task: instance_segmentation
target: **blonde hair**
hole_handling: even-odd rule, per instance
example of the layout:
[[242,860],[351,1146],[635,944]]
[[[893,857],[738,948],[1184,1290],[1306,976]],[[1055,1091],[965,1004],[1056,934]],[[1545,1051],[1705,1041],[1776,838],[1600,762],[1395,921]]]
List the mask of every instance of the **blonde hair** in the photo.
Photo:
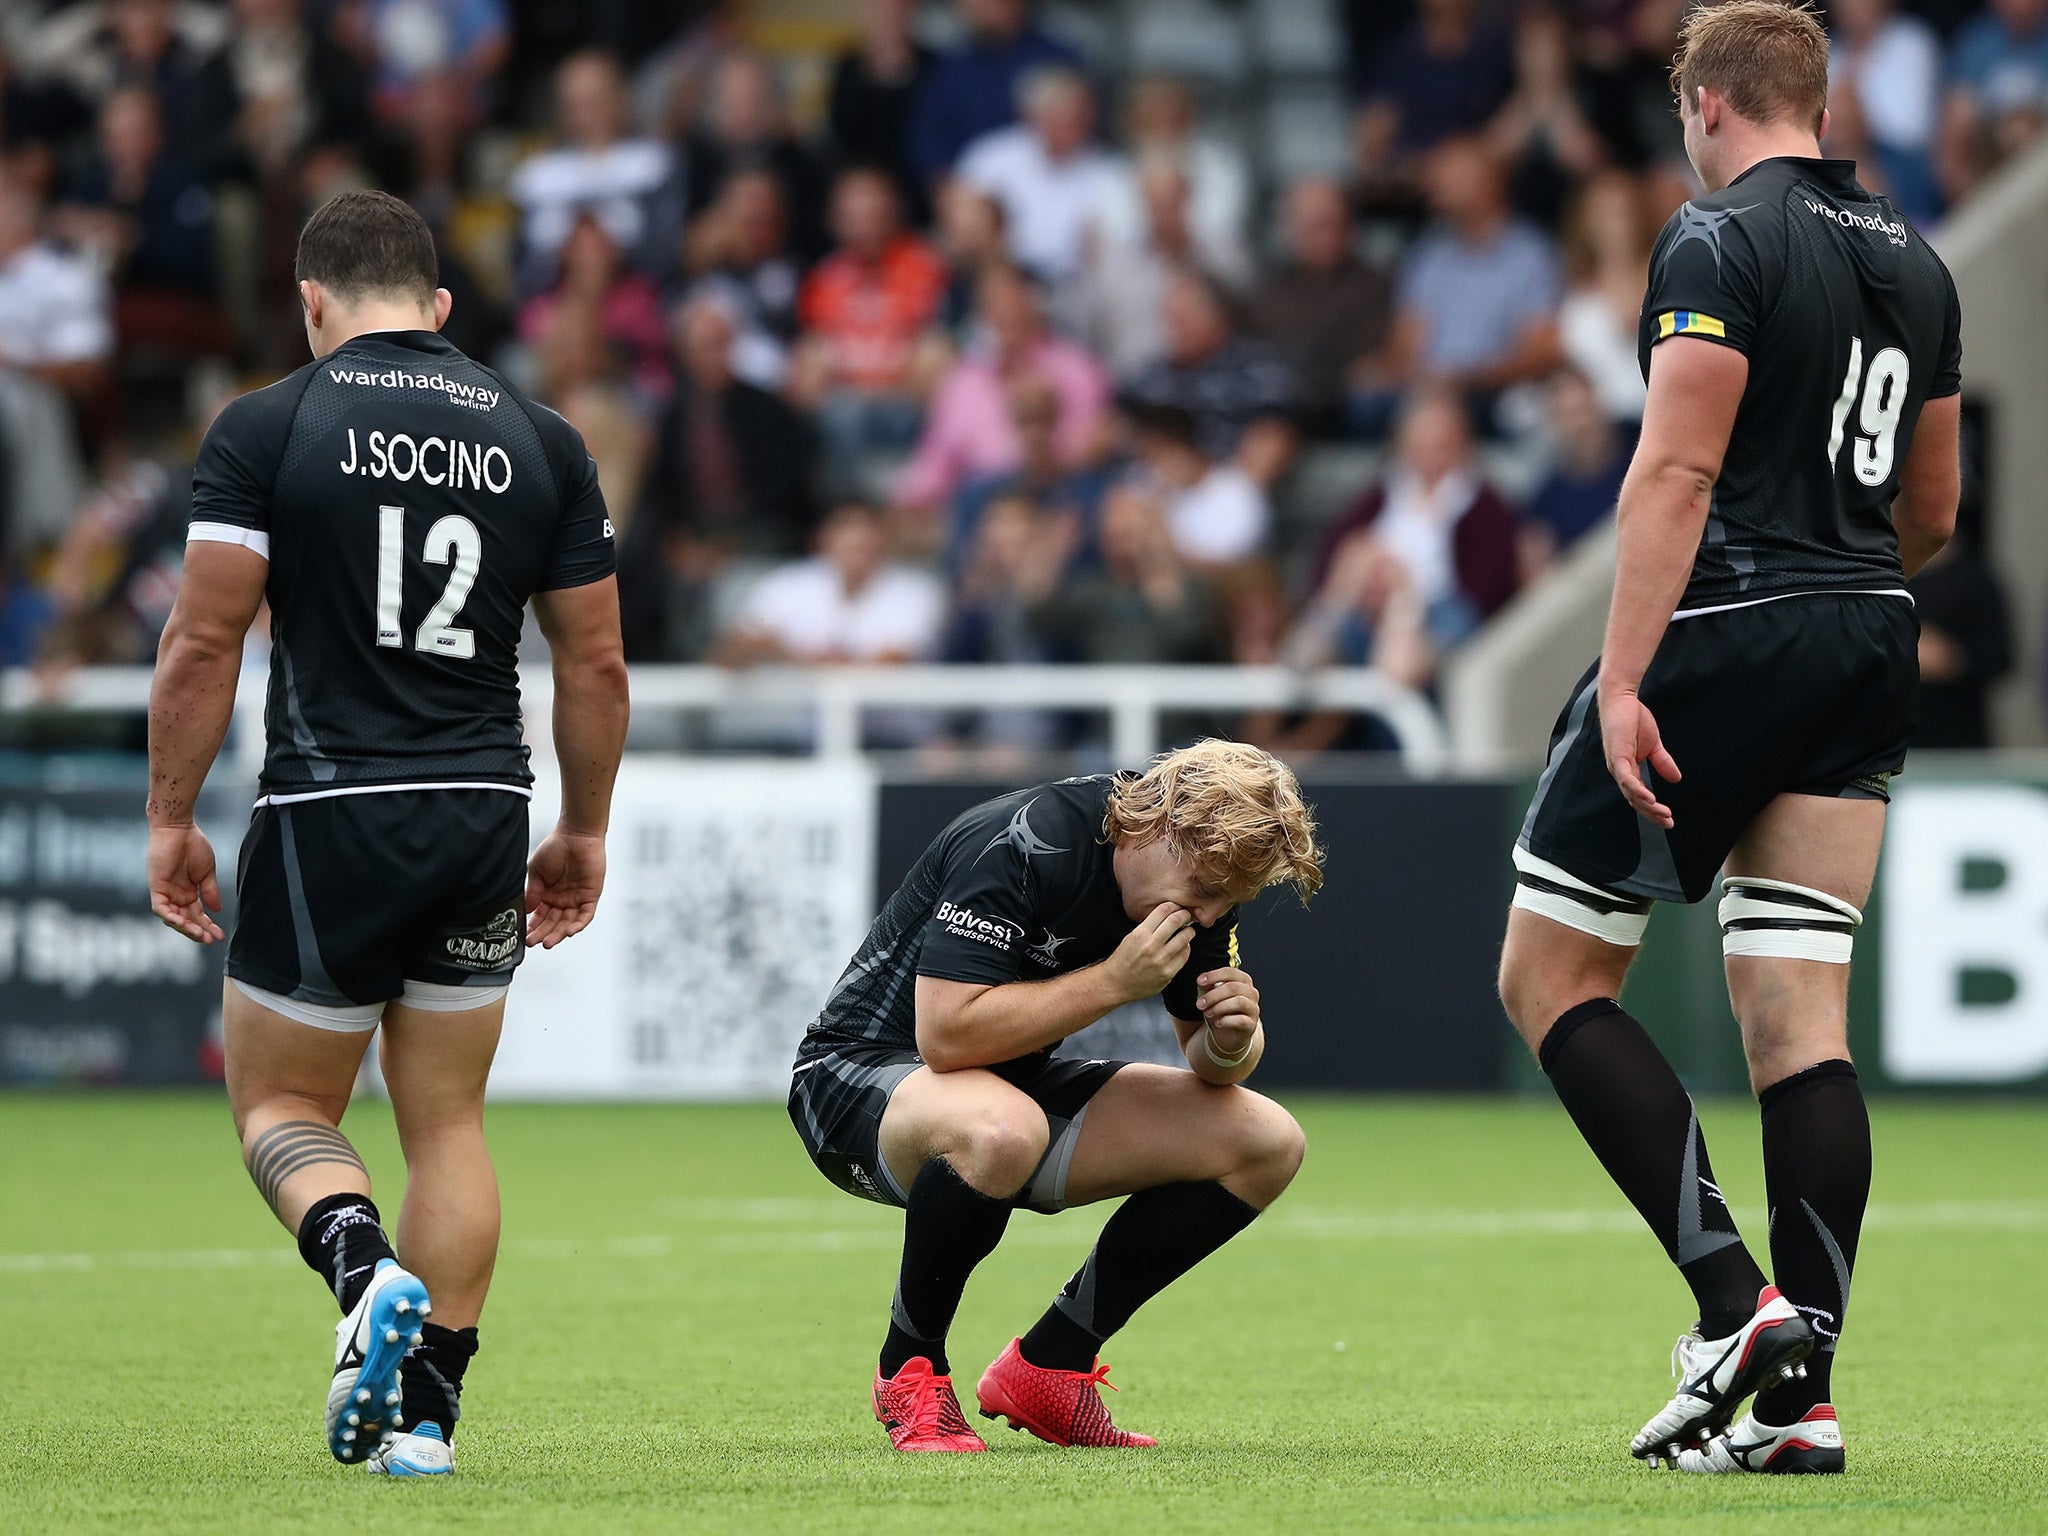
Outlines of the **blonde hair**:
[[1314,820],[1292,771],[1269,753],[1246,744],[1212,739],[1157,757],[1143,774],[1119,780],[1108,797],[1103,836],[1112,843],[1139,847],[1164,838],[1172,850],[1190,860],[1204,878],[1233,893],[1293,882],[1305,905],[1321,886],[1323,851],[1317,842]]
[[1828,96],[1828,37],[1815,14],[1802,0],[1729,0],[1725,3],[1701,5],[1683,22],[1671,69],[1672,89],[1689,110],[1698,87],[1720,92],[1737,115],[1761,126],[1791,119],[1819,131]]

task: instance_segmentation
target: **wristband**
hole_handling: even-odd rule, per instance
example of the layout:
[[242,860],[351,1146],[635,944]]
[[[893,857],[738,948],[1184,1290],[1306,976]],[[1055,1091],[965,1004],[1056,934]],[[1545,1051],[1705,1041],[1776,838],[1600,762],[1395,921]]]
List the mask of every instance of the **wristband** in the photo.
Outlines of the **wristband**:
[[1214,1049],[1213,1036],[1207,1024],[1203,1028],[1203,1045],[1205,1053],[1215,1066],[1228,1070],[1243,1065],[1249,1056],[1257,1037],[1256,1029],[1242,1050],[1234,1056],[1226,1057],[1218,1054]]

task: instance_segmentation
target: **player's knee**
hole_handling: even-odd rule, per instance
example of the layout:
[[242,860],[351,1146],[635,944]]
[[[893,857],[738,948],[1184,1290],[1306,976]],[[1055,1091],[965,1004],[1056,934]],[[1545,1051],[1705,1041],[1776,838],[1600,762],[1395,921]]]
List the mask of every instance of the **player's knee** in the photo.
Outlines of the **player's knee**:
[[964,1128],[952,1156],[956,1169],[969,1184],[987,1194],[1007,1197],[1024,1187],[1045,1154],[1050,1130],[1043,1114],[1027,1103],[995,1109],[978,1116]]
[[1295,1118],[1277,1103],[1246,1090],[1241,1090],[1250,1101],[1251,1113],[1246,1117],[1241,1137],[1241,1172],[1251,1177],[1261,1198],[1254,1203],[1266,1204],[1283,1192],[1297,1174],[1306,1153],[1306,1135]]

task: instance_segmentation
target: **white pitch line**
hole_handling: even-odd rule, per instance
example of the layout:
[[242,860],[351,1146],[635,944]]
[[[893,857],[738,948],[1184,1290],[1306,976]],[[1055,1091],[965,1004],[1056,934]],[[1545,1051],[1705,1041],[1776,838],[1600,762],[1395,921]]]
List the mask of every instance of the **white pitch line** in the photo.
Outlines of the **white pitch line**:
[[[664,1233],[593,1239],[512,1239],[504,1245],[505,1255],[517,1259],[660,1260],[679,1251],[726,1253],[833,1253],[894,1250],[902,1239],[892,1220],[850,1228],[790,1222],[790,1217],[843,1207],[841,1202],[730,1202],[751,1211],[754,1229],[686,1236]],[[1311,1207],[1283,1209],[1261,1226],[1282,1240],[1324,1241],[1434,1237],[1473,1238],[1633,1235],[1642,1229],[1636,1216],[1624,1208],[1534,1210],[1349,1212]],[[288,1242],[265,1248],[0,1254],[0,1277],[130,1270],[164,1271],[293,1266],[299,1257]],[[1899,1231],[2037,1232],[2048,1228],[2048,1203],[1954,1201],[1871,1206],[1864,1230]],[[1010,1246],[1071,1245],[1090,1221],[1020,1225],[1005,1238]],[[724,1202],[669,1202],[674,1210],[687,1206],[708,1220],[731,1221],[732,1214],[712,1215]]]

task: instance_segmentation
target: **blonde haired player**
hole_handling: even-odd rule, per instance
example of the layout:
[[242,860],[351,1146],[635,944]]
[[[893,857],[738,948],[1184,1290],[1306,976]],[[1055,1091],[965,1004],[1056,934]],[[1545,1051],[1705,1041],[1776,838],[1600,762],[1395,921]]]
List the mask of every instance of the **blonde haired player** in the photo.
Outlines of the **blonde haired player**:
[[[817,1167],[842,1190],[906,1210],[903,1259],[872,1394],[873,1410],[900,1451],[981,1452],[952,1388],[945,1337],[972,1269],[996,1247],[1015,1208],[1049,1212],[1128,1195],[1081,1268],[1032,1329],[1012,1341],[978,1381],[979,1408],[1056,1445],[1141,1448],[1156,1442],[1115,1427],[1101,1399],[1100,1345],[1142,1304],[1244,1228],[1289,1185],[1304,1154],[1303,1132],[1282,1107],[1242,1086],[1265,1050],[1258,990],[1238,961],[1236,909],[1268,886],[1292,882],[1305,900],[1321,885],[1321,856],[1311,815],[1288,768],[1257,748],[1210,740],[1158,758],[1145,773],[1070,779],[1000,797],[969,810],[939,834],[889,901],[801,1044],[788,1108]],[[1054,1056],[1054,1047],[1122,1005],[1157,995],[1173,1017],[1188,1069]]]

